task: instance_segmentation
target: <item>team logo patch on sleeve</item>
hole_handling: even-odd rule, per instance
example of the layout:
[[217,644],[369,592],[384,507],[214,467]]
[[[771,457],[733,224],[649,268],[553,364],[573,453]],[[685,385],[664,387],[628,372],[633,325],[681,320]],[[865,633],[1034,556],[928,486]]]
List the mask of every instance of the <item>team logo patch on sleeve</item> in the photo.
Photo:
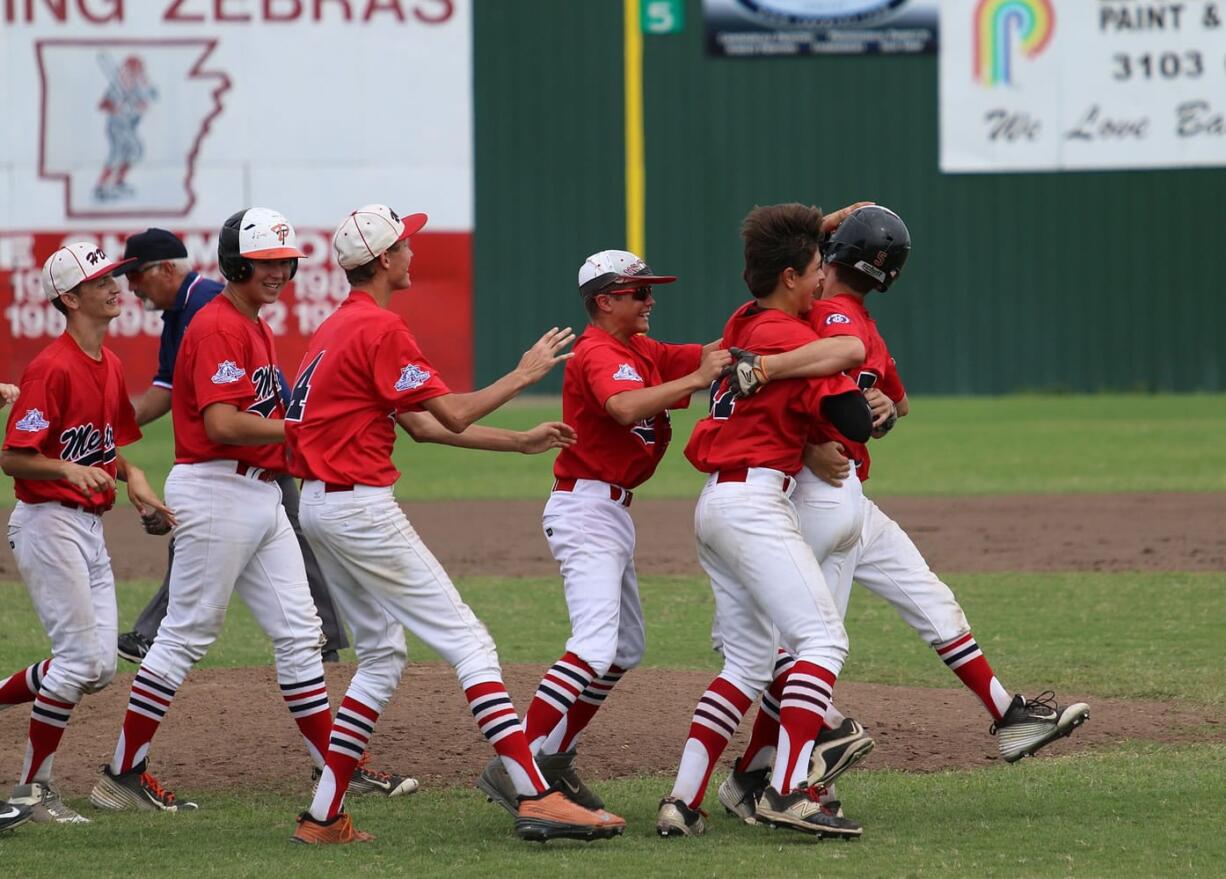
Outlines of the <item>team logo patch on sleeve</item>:
[[628,381],[643,382],[642,378],[631,364],[627,363],[621,363],[611,378],[615,381]]
[[36,433],[46,429],[51,426],[39,409],[32,408],[16,423],[15,428],[20,431]]
[[397,392],[411,391],[420,387],[430,380],[432,374],[427,370],[422,369],[414,364],[408,364],[402,368],[400,375],[394,386]]
[[828,326],[838,324],[851,324],[852,322],[850,318],[843,314],[839,313],[834,313],[827,316],[824,323]]
[[239,380],[246,374],[246,370],[238,366],[232,361],[228,361],[219,362],[217,371],[211,378],[212,383],[218,385],[226,384],[235,382]]

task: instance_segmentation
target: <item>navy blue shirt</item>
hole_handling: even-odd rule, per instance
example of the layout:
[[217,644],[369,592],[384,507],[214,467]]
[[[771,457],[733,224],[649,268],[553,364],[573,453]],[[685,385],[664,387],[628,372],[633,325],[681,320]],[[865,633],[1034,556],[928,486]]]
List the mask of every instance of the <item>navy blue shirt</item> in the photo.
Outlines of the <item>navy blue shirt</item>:
[[[172,391],[175,361],[184,334],[189,324],[199,310],[224,290],[224,284],[201,276],[194,272],[189,272],[181,284],[173,305],[162,313],[163,324],[158,357],[158,369],[152,384]],[[278,366],[280,393],[286,406],[289,402],[289,390],[286,378]]]

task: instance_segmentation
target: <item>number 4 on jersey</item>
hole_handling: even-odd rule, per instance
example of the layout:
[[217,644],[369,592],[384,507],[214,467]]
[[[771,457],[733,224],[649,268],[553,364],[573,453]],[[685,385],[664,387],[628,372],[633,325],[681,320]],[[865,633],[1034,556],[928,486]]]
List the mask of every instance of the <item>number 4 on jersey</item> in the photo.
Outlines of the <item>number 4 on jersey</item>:
[[305,414],[305,407],[310,391],[310,384],[314,373],[327,351],[321,351],[300,373],[292,390],[291,397],[285,417],[286,421],[301,422]]

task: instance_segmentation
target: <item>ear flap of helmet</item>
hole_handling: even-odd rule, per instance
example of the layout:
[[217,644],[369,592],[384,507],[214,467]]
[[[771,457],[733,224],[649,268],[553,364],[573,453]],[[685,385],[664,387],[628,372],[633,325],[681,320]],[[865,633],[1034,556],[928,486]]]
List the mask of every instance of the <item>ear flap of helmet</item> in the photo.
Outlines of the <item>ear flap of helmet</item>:
[[250,260],[240,256],[239,231],[246,209],[234,214],[226,220],[221,229],[218,242],[218,263],[221,274],[228,280],[235,283],[242,283],[251,277],[253,270]]

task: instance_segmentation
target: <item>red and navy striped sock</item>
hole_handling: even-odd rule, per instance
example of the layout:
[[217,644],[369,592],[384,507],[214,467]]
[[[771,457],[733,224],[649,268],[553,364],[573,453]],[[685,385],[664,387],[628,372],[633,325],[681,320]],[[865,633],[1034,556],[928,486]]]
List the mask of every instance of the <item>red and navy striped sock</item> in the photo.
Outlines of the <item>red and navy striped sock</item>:
[[375,725],[380,715],[378,707],[367,704],[350,691],[344,697],[332,724],[325,765],[310,808],[311,816],[321,822],[334,818],[342,809],[345,794],[354,771],[367,749]]
[[942,644],[933,645],[938,656],[981,701],[994,720],[1000,720],[1012,701],[1012,696],[1000,683],[971,633],[968,632]]
[[725,678],[716,677],[701,697],[695,709],[672,793],[673,797],[684,800],[690,808],[700,808],[714,767],[753,701],[753,697]]
[[136,674],[130,693],[128,706],[110,767],[112,773],[117,774],[128,772],[145,758],[150,744],[173,700],[176,692],[164,679],[142,666]]
[[610,667],[606,674],[591,681],[549,736],[542,750],[546,753],[564,753],[574,749],[579,735],[584,731],[611,691],[625,674],[625,670],[615,665]]
[[11,675],[0,683],[0,709],[26,703],[34,700],[51,663],[51,659],[47,659],[34,664]]
[[788,674],[795,663],[794,657],[782,650],[778,650],[772,683],[763,695],[746,750],[736,763],[737,771],[745,772],[766,768],[772,764],[779,735],[779,706]]
[[324,756],[328,749],[332,726],[329,702],[325,680],[321,676],[307,681],[279,684],[281,694],[304,739],[310,758],[315,766],[322,769],[325,763]]
[[523,728],[510,697],[501,681],[489,681],[466,687],[464,693],[481,733],[493,747],[500,758],[520,796],[534,796],[547,790],[548,786],[534,760]]
[[50,780],[52,761],[76,703],[58,700],[40,692],[34,699],[29,726],[27,748],[21,775],[21,784],[28,784],[34,781],[44,782]]
[[539,684],[524,720],[527,738],[534,752],[539,752],[546,739],[568,713],[579,697],[590,685],[595,674],[590,665],[571,652],[566,652],[549,669]]
[[786,794],[803,781],[808,772],[808,762],[827,707],[830,703],[837,675],[813,662],[798,660],[791,668],[784,686],[780,706],[780,731],[771,784],[781,794]]

